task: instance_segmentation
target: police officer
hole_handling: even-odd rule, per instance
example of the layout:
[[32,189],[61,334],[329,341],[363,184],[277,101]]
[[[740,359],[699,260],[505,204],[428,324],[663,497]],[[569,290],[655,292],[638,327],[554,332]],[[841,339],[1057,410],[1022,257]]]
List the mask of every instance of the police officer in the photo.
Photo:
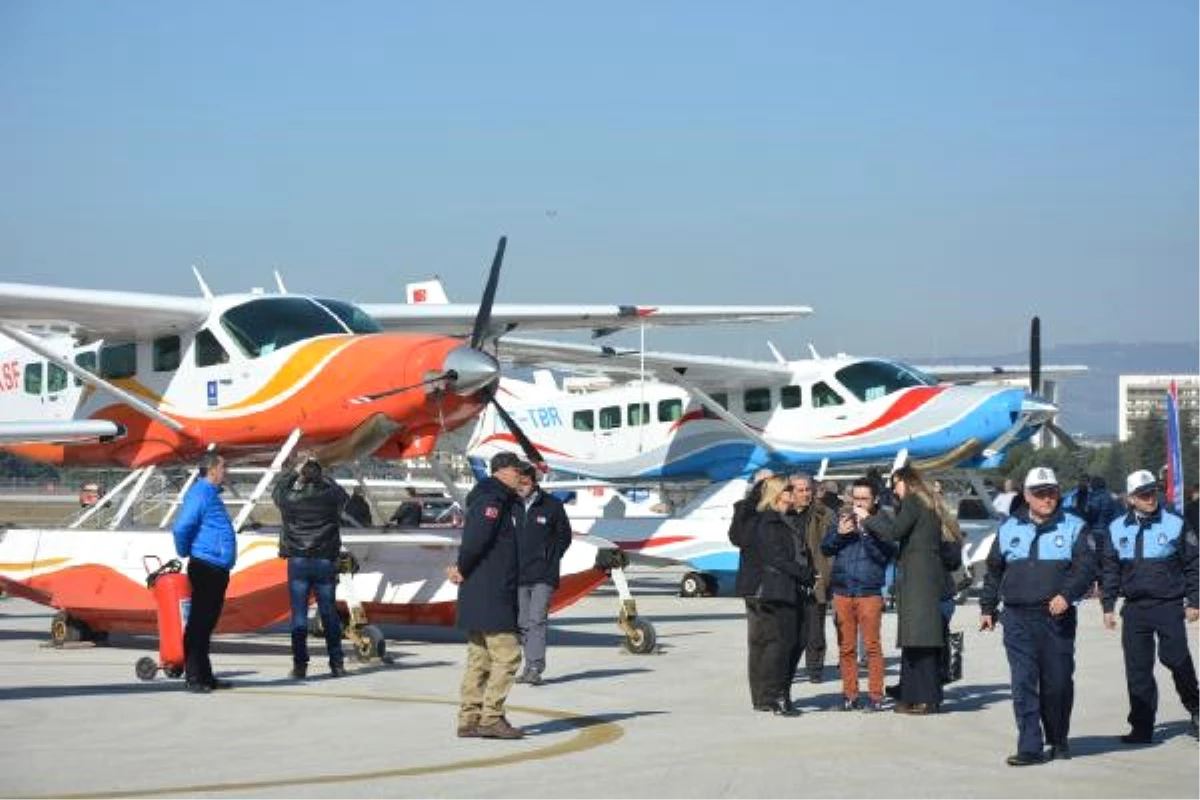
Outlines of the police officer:
[[525,464],[517,490],[520,500],[514,507],[517,524],[517,544],[519,563],[518,594],[518,627],[524,654],[525,669],[516,682],[540,686],[545,667],[549,604],[560,577],[560,562],[572,541],[571,524],[561,501],[540,489],[537,484],[537,469],[531,464]]
[[524,736],[523,731],[510,725],[504,715],[505,702],[521,662],[522,653],[518,639],[518,560],[513,507],[517,499],[516,490],[524,463],[512,452],[500,452],[491,459],[491,476],[480,481],[468,496],[465,523],[456,564],[448,569],[448,578],[459,587],[457,609],[457,627],[468,632],[467,665],[461,685],[457,736],[518,740]]
[[[1074,605],[1086,596],[1097,568],[1093,541],[1081,519],[1060,509],[1058,481],[1052,469],[1037,466],[1026,475],[1023,494],[1027,505],[1002,522],[987,559],[987,572],[981,597],[981,630],[994,630],[998,606],[1003,601],[1003,639],[1011,671],[1013,707],[1018,729],[1018,751],[1006,759],[1010,766],[1038,765],[1048,759],[1070,759],[1068,737],[1074,690],[1074,658],[1077,617]],[[1049,755],[1043,753],[1044,740],[1050,743]]]
[[1191,735],[1198,736],[1198,710],[1200,703],[1196,670],[1190,653],[1184,621],[1195,622],[1200,618],[1197,533],[1189,528],[1182,518],[1160,506],[1155,475],[1144,469],[1126,477],[1128,513],[1110,523],[1102,557],[1104,626],[1112,631],[1117,625],[1113,609],[1118,593],[1126,597],[1122,607],[1122,642],[1130,707],[1130,732],[1119,739],[1126,744],[1149,744],[1152,740],[1158,697],[1154,675],[1155,639],[1157,635],[1159,660],[1170,671],[1182,702],[1191,716]]

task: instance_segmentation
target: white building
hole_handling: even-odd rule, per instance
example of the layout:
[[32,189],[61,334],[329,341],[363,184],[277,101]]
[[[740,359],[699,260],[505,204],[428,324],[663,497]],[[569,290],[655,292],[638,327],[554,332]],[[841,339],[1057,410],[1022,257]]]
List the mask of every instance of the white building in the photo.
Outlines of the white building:
[[1166,409],[1166,396],[1172,381],[1176,383],[1180,412],[1191,411],[1193,427],[1200,423],[1200,375],[1120,375],[1118,391],[1118,437],[1121,442],[1129,439],[1136,421],[1153,416],[1165,419]]

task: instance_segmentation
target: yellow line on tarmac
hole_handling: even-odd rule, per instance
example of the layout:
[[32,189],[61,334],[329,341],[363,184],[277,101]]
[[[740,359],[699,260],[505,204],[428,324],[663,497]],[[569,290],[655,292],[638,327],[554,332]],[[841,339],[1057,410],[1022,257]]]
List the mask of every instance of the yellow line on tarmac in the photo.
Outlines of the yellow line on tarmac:
[[[501,755],[367,772],[352,772],[248,781],[177,786],[163,786],[134,790],[126,789],[93,793],[57,793],[43,797],[91,799],[177,795],[187,796],[213,792],[233,792],[269,788],[345,783],[453,772],[547,759],[590,749],[616,741],[625,733],[621,725],[595,717],[555,710],[509,705],[508,709],[564,722],[577,731],[572,738],[530,750],[526,749]],[[315,699],[355,700],[457,706],[457,701],[415,697],[401,697],[380,695],[311,693],[297,691],[263,690],[237,688],[228,693],[238,695],[293,696]],[[517,747],[526,747],[526,741],[513,743]],[[40,796],[30,795],[31,800]]]

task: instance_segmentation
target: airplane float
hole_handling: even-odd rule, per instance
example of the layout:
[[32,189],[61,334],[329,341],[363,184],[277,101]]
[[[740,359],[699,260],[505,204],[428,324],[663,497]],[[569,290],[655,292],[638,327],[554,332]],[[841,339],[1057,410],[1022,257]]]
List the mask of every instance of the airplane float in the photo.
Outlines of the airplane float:
[[[274,536],[240,532],[253,507],[295,446],[315,449],[324,463],[349,462],[369,454],[385,458],[407,458],[430,454],[441,435],[469,423],[488,404],[507,417],[495,398],[500,366],[482,349],[489,340],[515,329],[586,329],[600,335],[626,327],[792,319],[810,312],[807,307],[615,306],[551,306],[494,304],[506,239],[500,239],[480,305],[353,304],[340,300],[288,293],[277,276],[279,294],[212,295],[197,272],[202,296],[188,297],[0,283],[0,331],[19,345],[0,357],[0,443],[5,449],[43,463],[72,466],[117,465],[134,468],[119,486],[65,529],[0,531],[0,587],[61,610],[50,631],[56,642],[114,631],[150,630],[153,598],[136,577],[144,556],[171,557],[170,536],[156,529],[119,529],[157,467],[190,462],[214,446],[234,464],[271,462],[236,518],[244,555],[233,576],[221,630],[251,630],[281,618],[288,606],[284,564],[275,557]],[[353,583],[373,620],[452,623],[454,593],[440,572],[452,558],[456,536],[349,534],[346,543],[362,565]],[[589,569],[573,567],[553,603],[560,609],[598,584],[609,566],[603,557]],[[633,649],[643,648],[653,629],[637,617],[619,568],[612,573],[623,598],[621,624]],[[104,533],[80,530],[82,524],[124,496]],[[603,542],[580,545],[579,557],[606,552]],[[513,420],[510,429],[529,454],[537,454]],[[178,499],[158,523],[166,527]]]

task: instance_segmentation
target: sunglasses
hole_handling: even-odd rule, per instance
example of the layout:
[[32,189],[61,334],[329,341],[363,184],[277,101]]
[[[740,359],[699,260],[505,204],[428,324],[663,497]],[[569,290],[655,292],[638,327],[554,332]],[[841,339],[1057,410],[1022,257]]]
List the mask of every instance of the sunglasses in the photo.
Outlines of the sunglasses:
[[1045,499],[1059,496],[1059,490],[1054,487],[1045,487],[1036,489],[1030,490],[1030,494],[1034,497],[1040,499]]
[[1134,497],[1142,499],[1148,499],[1156,496],[1157,492],[1154,488],[1150,488],[1148,489],[1144,489],[1133,493]]

